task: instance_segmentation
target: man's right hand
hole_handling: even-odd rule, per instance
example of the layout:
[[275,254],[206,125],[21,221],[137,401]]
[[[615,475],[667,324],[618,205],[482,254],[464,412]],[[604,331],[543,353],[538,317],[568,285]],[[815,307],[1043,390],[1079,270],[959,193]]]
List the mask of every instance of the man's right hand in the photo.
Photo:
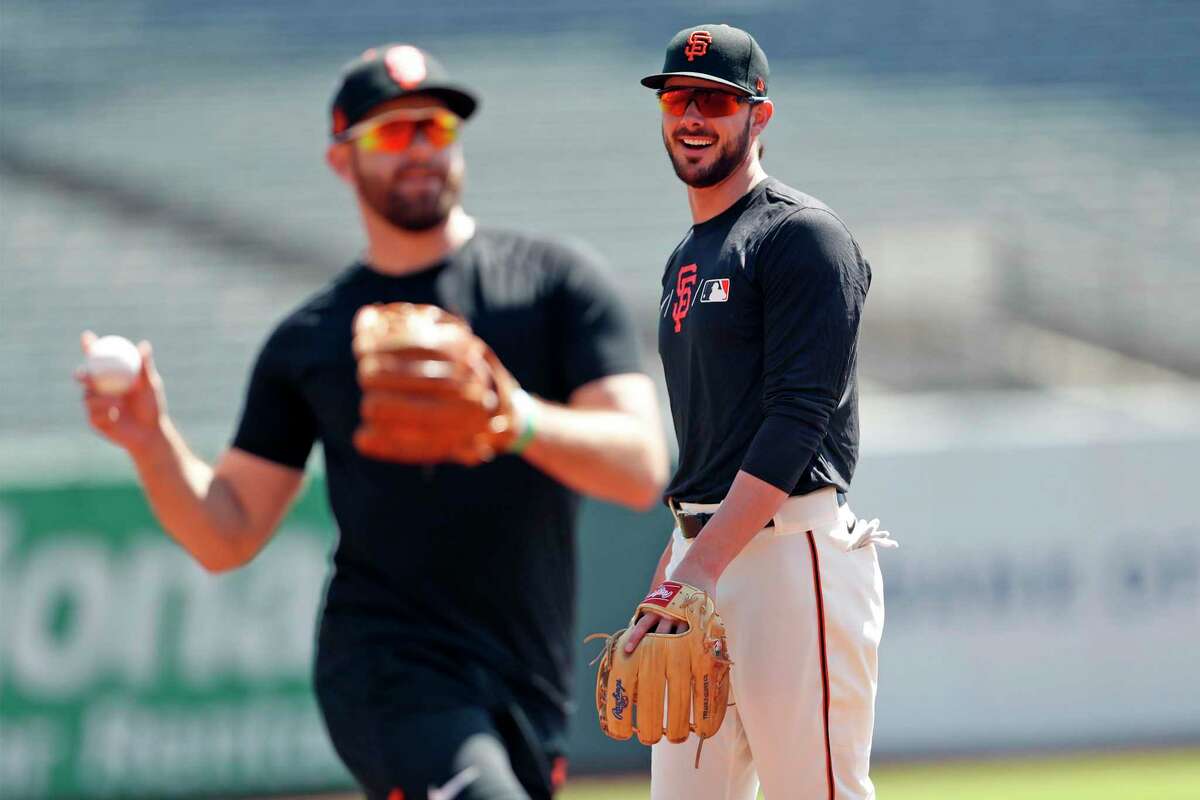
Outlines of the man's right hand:
[[[75,371],[75,379],[84,389],[83,400],[91,426],[103,436],[134,455],[145,451],[163,435],[162,421],[167,411],[163,383],[153,364],[152,349],[148,341],[141,341],[138,346],[142,361],[141,370],[132,388],[123,395],[115,396],[101,394],[96,389],[84,365]],[[79,338],[85,359],[97,337],[92,331],[84,331]]]
[[[74,376],[84,390],[84,403],[90,423],[98,433],[129,452],[150,505],[162,528],[205,568],[216,573],[248,564],[268,541],[302,486],[303,470],[287,466],[233,447],[226,449],[214,468],[193,454],[168,417],[162,379],[155,370],[150,343],[143,341],[138,346],[143,365],[131,389],[119,397],[101,395],[82,367]],[[90,331],[81,334],[81,344],[85,357],[97,339]]]

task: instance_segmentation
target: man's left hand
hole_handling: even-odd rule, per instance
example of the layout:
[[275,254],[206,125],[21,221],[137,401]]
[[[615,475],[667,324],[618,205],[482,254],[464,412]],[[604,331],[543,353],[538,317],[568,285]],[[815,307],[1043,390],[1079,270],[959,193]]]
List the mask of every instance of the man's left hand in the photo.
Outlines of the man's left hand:
[[[682,633],[689,629],[686,622],[669,618],[652,612],[646,612],[638,620],[631,630],[625,648],[625,653],[632,653],[645,635],[651,632],[663,634]],[[690,569],[684,564],[680,564],[679,568],[670,576],[670,580],[692,586],[706,593],[716,603],[716,580],[700,570]]]

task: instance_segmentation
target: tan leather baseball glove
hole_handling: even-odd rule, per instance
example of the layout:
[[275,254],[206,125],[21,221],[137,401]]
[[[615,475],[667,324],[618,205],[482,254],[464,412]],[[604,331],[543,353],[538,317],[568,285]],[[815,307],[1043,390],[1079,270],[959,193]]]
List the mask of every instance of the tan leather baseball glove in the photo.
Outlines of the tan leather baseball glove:
[[[693,731],[702,740],[716,734],[725,717],[729,694],[729,661],[723,624],[708,594],[691,586],[666,580],[640,603],[627,628],[606,637],[605,647],[600,655],[596,687],[596,702],[601,730],[612,739],[627,740],[636,730],[639,740],[646,745],[656,744],[664,734],[670,742],[684,742]],[[624,650],[629,633],[641,613],[648,611],[688,623],[686,632],[673,634],[647,633],[631,655]],[[606,635],[595,634],[586,641]]]
[[360,410],[361,422],[352,440],[361,454],[377,459],[410,464],[453,462],[475,465],[505,451],[520,433],[512,399],[519,386],[485,342],[473,333],[466,321],[436,306],[405,303],[364,305],[353,320],[353,349],[357,362],[357,378],[363,392]]

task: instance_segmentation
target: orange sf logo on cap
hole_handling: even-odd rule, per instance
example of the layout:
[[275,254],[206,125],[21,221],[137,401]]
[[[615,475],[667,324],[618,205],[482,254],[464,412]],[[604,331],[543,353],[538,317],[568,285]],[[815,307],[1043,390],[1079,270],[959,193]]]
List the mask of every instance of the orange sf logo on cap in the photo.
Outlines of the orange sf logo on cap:
[[690,34],[684,52],[689,62],[694,60],[694,58],[706,55],[709,45],[712,41],[712,37],[710,33],[706,31],[700,30]]
[[424,55],[417,48],[407,45],[401,45],[389,49],[385,56],[385,62],[390,76],[404,89],[412,89],[426,79],[427,71]]

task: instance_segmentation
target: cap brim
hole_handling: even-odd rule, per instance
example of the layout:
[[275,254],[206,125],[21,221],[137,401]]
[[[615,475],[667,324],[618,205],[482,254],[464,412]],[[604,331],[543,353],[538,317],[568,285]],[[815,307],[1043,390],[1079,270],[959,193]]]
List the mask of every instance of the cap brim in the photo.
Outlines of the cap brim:
[[464,120],[470,117],[476,110],[478,106],[478,100],[474,95],[458,87],[443,85],[426,87],[417,87],[410,93],[415,94],[426,94],[441,99],[451,111]]
[[372,99],[370,103],[348,110],[347,115],[354,125],[363,119],[374,108],[382,104],[398,98],[413,95],[426,95],[441,100],[449,110],[464,120],[470,117],[478,108],[478,100],[474,95],[462,88],[445,84],[418,86],[407,90],[395,87],[389,95]]
[[667,79],[674,77],[688,77],[701,79],[728,86],[739,90],[750,96],[755,95],[744,87],[733,82],[704,73],[694,72],[672,72],[655,74],[645,77],[640,81],[642,85],[652,89],[659,89],[665,86]]

